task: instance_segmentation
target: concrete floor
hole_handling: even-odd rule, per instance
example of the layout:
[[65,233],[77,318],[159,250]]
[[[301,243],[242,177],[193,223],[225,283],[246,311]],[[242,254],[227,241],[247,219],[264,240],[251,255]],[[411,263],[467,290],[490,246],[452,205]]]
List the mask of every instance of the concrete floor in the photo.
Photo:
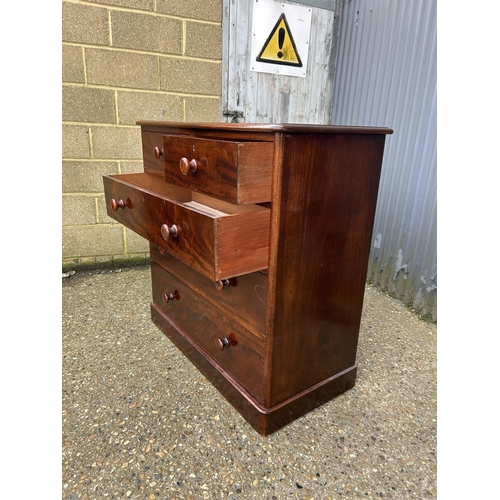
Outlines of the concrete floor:
[[401,303],[370,285],[366,289],[357,360],[358,378],[354,388],[268,437],[260,437],[151,322],[149,305],[151,298],[149,266],[112,271],[81,272],[62,280],[63,348],[62,499],[67,500],[79,499],[285,499],[294,498],[319,500],[353,498],[436,499],[437,372],[436,361],[437,327],[420,319]]

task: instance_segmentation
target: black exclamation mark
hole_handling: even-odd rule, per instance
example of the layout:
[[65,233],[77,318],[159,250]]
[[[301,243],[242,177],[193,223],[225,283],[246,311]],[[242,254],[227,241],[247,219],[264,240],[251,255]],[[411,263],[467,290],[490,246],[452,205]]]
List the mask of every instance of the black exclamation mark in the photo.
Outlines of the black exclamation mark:
[[283,57],[283,53],[281,50],[283,47],[286,32],[284,28],[280,28],[279,30],[278,37],[279,48],[280,50],[277,54],[278,58],[282,58]]

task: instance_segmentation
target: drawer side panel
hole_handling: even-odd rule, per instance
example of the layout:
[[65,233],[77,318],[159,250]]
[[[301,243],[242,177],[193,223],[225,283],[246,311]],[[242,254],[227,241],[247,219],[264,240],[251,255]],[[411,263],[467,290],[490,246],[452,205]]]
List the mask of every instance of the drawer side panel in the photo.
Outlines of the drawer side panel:
[[[268,268],[269,252],[270,210],[261,210],[263,211],[242,214],[238,217],[229,217],[218,220],[216,224],[216,236],[217,248],[216,255],[218,280],[229,275],[235,276]],[[244,246],[238,243],[244,241]]]

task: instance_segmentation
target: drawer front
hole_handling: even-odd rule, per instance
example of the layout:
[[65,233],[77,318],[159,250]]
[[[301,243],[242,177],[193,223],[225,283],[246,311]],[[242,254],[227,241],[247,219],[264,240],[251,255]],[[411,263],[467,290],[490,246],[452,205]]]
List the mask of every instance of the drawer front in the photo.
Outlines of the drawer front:
[[166,183],[160,176],[146,173],[104,176],[104,184],[108,215],[150,241],[161,247],[169,253],[213,281],[226,279],[263,269],[268,267],[270,210],[254,205],[248,205],[241,207],[218,201]]
[[215,282],[207,278],[181,262],[156,245],[150,243],[150,251],[151,259],[180,280],[204,296],[227,313],[239,317],[258,331],[264,339],[266,328],[266,315],[268,288],[268,276],[260,272],[256,272],[227,280]]
[[170,274],[153,261],[151,265],[152,275],[153,301],[160,309],[210,356],[215,363],[228,372],[259,400],[263,398],[263,372],[264,342],[236,323],[230,317],[189,287]]
[[215,140],[173,135],[163,135],[163,152],[166,181],[193,191],[197,191],[234,204],[261,203],[271,201],[271,184],[273,153],[273,142],[247,142]]
[[142,144],[144,167],[144,171],[152,173],[159,173],[164,174],[164,160],[162,154],[162,142],[163,134],[158,132],[151,132],[142,130]]

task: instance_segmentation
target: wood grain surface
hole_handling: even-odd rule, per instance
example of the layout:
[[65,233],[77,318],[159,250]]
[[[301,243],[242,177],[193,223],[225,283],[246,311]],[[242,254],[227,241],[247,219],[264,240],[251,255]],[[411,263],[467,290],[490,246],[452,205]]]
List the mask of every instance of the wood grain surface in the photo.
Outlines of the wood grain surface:
[[[271,178],[273,147],[273,142],[251,142],[205,139],[168,134],[163,136],[163,152],[166,182],[215,197],[231,203],[257,203],[270,201],[271,196]],[[180,167],[180,162],[183,158],[189,162],[193,161],[198,165],[195,172],[189,171],[185,176]]]
[[[151,267],[152,275],[153,301],[166,315],[195,341],[213,360],[225,370],[229,370],[234,377],[259,401],[263,401],[263,380],[262,376],[263,364],[264,342],[237,323],[210,302],[152,261]],[[217,346],[217,340],[230,337],[232,345],[221,352]],[[163,299],[163,293],[172,293],[177,290],[180,298],[166,303]]]
[[[186,264],[214,281],[233,277],[267,268],[268,261],[270,210],[256,205],[232,205],[164,182],[159,176],[145,173],[104,176],[104,183],[108,215],[140,235],[159,246]],[[175,225],[178,229],[178,236],[165,241],[160,228],[165,224],[169,227]],[[111,208],[112,200],[129,199],[133,200],[133,208],[119,209],[115,211]],[[194,201],[223,213],[220,217],[212,215],[209,209],[205,212],[185,204]]]

